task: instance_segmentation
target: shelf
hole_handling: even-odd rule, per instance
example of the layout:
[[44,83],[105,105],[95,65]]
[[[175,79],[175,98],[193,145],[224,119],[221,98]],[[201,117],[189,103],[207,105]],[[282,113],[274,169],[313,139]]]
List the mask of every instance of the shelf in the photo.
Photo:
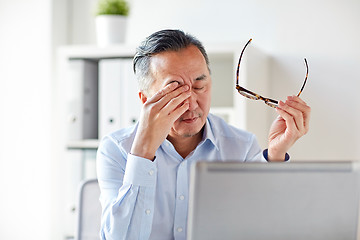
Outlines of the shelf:
[[78,45],[74,46],[64,46],[59,48],[59,54],[65,56],[69,60],[76,60],[81,59],[98,61],[101,59],[126,58],[132,59],[135,53],[136,46],[121,45],[115,45],[107,47],[100,47],[92,45]]
[[67,149],[82,149],[80,150],[92,149],[96,150],[98,148],[99,144],[99,140],[97,139],[86,139],[84,140],[74,140],[68,141],[67,145]]

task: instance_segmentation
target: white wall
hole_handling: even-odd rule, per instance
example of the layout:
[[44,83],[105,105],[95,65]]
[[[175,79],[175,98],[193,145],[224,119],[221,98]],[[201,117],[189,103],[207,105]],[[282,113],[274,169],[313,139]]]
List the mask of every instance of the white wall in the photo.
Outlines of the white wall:
[[[252,36],[253,44],[268,54],[271,59],[271,88],[269,97],[283,99],[288,95],[297,94],[305,75],[303,57],[307,57],[309,64],[309,80],[302,96],[312,107],[311,128],[309,134],[298,142],[290,152],[294,159],[317,160],[334,160],[341,159],[352,160],[360,158],[360,152],[357,148],[360,144],[358,123],[360,118],[359,106],[360,102],[357,97],[357,90],[360,86],[359,78],[360,48],[358,44],[360,40],[359,16],[360,4],[359,0],[321,0],[317,1],[309,0],[279,0],[275,1],[261,0],[250,1],[244,0],[184,0],[180,1],[170,0],[131,0],[132,7],[127,42],[137,43],[154,31],[165,28],[180,28],[195,35],[206,44],[212,42],[237,42],[241,44]],[[78,28],[72,30],[72,40],[77,43],[95,43],[94,23],[91,14],[86,15],[82,10],[91,8],[96,1],[90,0],[87,7],[79,7],[73,11],[80,13],[73,15],[73,22],[86,22],[86,32]],[[276,115],[264,106],[264,111],[267,111],[273,120]],[[78,4],[85,4],[85,0],[77,0]],[[257,136],[263,140],[265,136]]]
[[[180,1],[170,0],[130,0],[131,4],[127,42],[131,44],[137,44],[152,32],[166,28],[178,28],[191,33],[198,37],[205,45],[219,42],[243,45],[249,38],[254,38],[252,45],[270,57],[269,73],[270,77],[268,97],[283,100],[289,95],[297,94],[305,77],[304,56],[309,62],[309,80],[302,97],[312,108],[312,114],[309,133],[295,144],[290,153],[293,160],[360,160],[360,138],[358,137],[360,116],[359,107],[360,102],[357,98],[357,90],[360,86],[360,74],[359,70],[360,56],[360,29],[358,25],[360,21],[360,0],[291,0],[250,0],[184,0]],[[69,29],[70,35],[69,42],[77,44],[96,44],[93,10],[97,0],[73,0]],[[276,116],[274,110],[261,103],[243,98],[242,101],[246,101],[258,111],[265,111],[269,119],[263,119],[269,127]],[[262,119],[256,118],[247,130],[258,133],[262,131],[258,128],[262,123]],[[266,147],[267,133],[257,135],[262,146]],[[252,84],[254,92],[261,91],[263,86]]]
[[[127,42],[138,43],[146,36],[154,31],[164,28],[180,28],[193,34],[205,43],[216,42],[235,42],[241,44],[251,36],[254,40],[253,44],[268,54],[271,59],[271,68],[272,86],[270,90],[270,97],[283,99],[287,94],[296,94],[304,76],[303,56],[308,58],[310,71],[309,81],[302,96],[313,108],[310,132],[292,149],[291,154],[294,159],[322,159],[326,160],[341,159],[360,159],[360,144],[358,123],[360,119],[358,93],[359,86],[360,36],[358,24],[360,20],[360,2],[356,0],[322,0],[316,1],[308,0],[278,1],[256,0],[252,1],[238,0],[184,0],[180,1],[168,0],[131,0],[132,7]],[[62,174],[56,171],[61,162],[52,160],[56,153],[50,151],[52,141],[56,143],[56,136],[52,135],[51,118],[52,111],[51,104],[56,86],[52,85],[52,72],[53,54],[57,45],[74,43],[79,44],[95,44],[94,22],[92,9],[97,0],[0,0],[0,181],[1,196],[0,201],[0,239],[16,239],[63,239],[59,209],[56,208],[57,187],[61,186],[56,178]],[[263,110],[273,117],[271,109],[264,106]]]
[[50,239],[51,199],[51,110],[51,32],[50,26],[51,20],[50,12],[51,0],[12,0],[10,1],[0,1],[0,150],[0,187],[1,191],[0,204],[0,239],[11,239],[15,240],[32,239],[39,239],[43,240]]

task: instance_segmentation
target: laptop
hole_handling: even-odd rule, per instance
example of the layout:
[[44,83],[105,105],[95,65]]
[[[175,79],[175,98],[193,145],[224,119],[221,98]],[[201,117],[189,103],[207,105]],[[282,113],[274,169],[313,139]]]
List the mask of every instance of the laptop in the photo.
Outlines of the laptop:
[[359,207],[359,171],[356,163],[350,162],[299,162],[277,163],[236,163],[214,162],[198,162],[192,165],[190,179],[190,192],[187,237],[188,240],[236,240],[280,240],[285,239],[298,240],[339,240],[344,239],[348,240],[357,239]]

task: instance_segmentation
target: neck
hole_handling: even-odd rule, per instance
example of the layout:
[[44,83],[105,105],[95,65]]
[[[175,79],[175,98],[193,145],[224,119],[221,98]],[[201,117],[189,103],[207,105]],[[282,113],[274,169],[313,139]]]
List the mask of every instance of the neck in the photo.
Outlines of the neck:
[[200,132],[192,136],[172,136],[168,135],[167,139],[172,143],[178,153],[185,159],[197,146],[201,141],[202,140],[203,130],[200,131]]

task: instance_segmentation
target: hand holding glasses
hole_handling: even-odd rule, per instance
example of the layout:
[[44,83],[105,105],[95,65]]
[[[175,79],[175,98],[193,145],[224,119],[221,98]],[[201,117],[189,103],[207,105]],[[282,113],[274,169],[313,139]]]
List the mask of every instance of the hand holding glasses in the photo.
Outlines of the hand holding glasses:
[[[262,100],[269,106],[275,108],[278,106],[278,102],[279,101],[268,98],[263,97],[260,95],[246,89],[240,86],[239,85],[239,75],[240,63],[244,52],[246,48],[250,43],[252,40],[251,38],[246,44],[243,49],[240,55],[237,69],[236,78],[236,88],[239,93],[244,96],[250,99],[257,100]],[[303,90],[307,81],[308,75],[308,64],[306,58],[304,58],[306,69],[306,74],[305,79],[301,88],[298,94],[296,95],[299,97]]]

